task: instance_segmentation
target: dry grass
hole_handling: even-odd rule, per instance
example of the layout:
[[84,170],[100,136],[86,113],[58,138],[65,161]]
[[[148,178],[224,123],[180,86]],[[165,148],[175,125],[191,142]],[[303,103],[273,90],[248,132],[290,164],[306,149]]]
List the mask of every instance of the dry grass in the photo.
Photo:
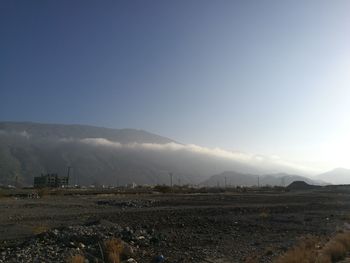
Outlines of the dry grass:
[[41,199],[42,198],[46,196],[49,195],[49,191],[50,192],[48,188],[41,188],[37,190],[38,195]]
[[271,215],[269,210],[265,208],[263,208],[259,214],[259,218],[263,220],[265,220],[269,218],[270,218]]
[[258,263],[259,261],[258,257],[256,256],[248,256],[248,257],[244,259],[244,263]]
[[36,225],[38,226],[33,226],[32,229],[33,234],[38,235],[42,233],[47,232],[49,229],[49,227],[44,225]]
[[264,219],[266,219],[270,217],[270,214],[269,213],[264,211],[265,212],[261,212],[259,215],[259,218]]
[[322,263],[335,262],[340,260],[344,258],[349,250],[350,250],[350,232],[342,232],[344,233],[339,233],[332,238],[329,242],[327,242],[319,254],[317,263]]
[[350,251],[350,232],[345,232],[339,233],[334,236],[327,242],[322,246],[317,238],[309,238],[304,240],[296,245],[274,261],[276,263],[328,263],[337,262],[345,258],[346,254]]
[[67,260],[67,263],[84,263],[85,261],[85,260],[84,256],[77,254],[79,255],[75,255],[71,257]]
[[124,246],[121,240],[113,238],[113,239],[106,240],[104,243],[104,249],[105,257],[108,263],[120,263],[120,259],[122,252],[123,254]]
[[319,242],[317,238],[313,237],[307,237],[301,241],[295,246],[289,250],[284,254],[278,258],[273,262],[278,263],[313,263],[317,257],[317,253],[316,249],[318,242]]

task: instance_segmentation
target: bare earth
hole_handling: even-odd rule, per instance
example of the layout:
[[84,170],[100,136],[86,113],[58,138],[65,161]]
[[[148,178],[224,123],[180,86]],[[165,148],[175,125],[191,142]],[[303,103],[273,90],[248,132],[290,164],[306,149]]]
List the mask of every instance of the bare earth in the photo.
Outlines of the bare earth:
[[114,236],[122,239],[134,249],[132,256],[137,262],[152,262],[152,257],[163,254],[166,262],[271,262],[274,258],[293,245],[301,237],[307,235],[327,236],[344,227],[344,223],[350,221],[350,190],[337,190],[276,193],[271,192],[259,193],[187,194],[155,194],[127,195],[117,194],[101,195],[46,196],[40,199],[16,198],[0,198],[0,262],[65,262],[69,254],[82,253],[92,262],[98,261],[99,255],[96,246],[100,239]]

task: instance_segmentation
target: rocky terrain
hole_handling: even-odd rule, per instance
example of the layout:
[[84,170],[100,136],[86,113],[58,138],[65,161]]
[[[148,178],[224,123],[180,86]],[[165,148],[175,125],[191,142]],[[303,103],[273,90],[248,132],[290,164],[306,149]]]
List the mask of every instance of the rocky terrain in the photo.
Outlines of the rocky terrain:
[[212,194],[152,194],[126,195],[121,193],[88,195],[79,192],[74,195],[48,195],[38,199],[32,199],[24,197],[4,197],[0,199],[0,262],[66,262],[70,256],[80,254],[85,256],[85,262],[103,262],[103,254],[100,249],[104,241],[113,238],[121,239],[128,252],[123,258],[124,262],[270,262],[294,244],[301,237],[312,235],[324,237],[330,235],[342,227],[350,218],[350,191],[345,188],[341,190],[317,190],[289,192],[266,191],[254,192],[231,192]]

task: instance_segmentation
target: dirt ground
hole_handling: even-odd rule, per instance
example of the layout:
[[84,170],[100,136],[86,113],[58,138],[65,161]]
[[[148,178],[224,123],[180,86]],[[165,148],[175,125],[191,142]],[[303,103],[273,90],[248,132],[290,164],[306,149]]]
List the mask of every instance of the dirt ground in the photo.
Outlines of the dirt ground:
[[[53,229],[62,229],[72,226],[90,225],[96,222],[110,222],[124,228],[151,230],[162,241],[142,246],[133,258],[138,262],[150,262],[152,255],[164,255],[166,262],[269,262],[292,246],[301,237],[308,235],[327,236],[344,227],[350,220],[350,191],[324,190],[316,190],[300,192],[263,192],[200,194],[142,194],[134,195],[112,194],[59,196],[45,196],[39,199],[19,198],[0,198],[0,263],[9,258],[15,259],[16,256],[9,247],[20,247],[37,234]],[[4,256],[1,262],[1,252]]]

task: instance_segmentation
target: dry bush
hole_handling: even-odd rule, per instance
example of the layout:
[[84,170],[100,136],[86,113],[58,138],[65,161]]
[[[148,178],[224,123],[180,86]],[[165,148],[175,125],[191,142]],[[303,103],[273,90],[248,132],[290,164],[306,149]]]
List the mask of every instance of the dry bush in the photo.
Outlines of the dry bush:
[[303,240],[298,244],[279,257],[273,262],[278,263],[312,263],[316,261],[317,255],[316,247],[318,243],[318,239],[314,237],[308,237]]
[[344,247],[348,250],[350,250],[350,232],[344,232],[342,233],[338,233],[334,238],[334,240],[344,245]]
[[320,250],[319,240],[315,238],[309,238],[304,240],[294,247],[290,249],[284,254],[275,260],[275,263],[329,263],[336,262],[344,258],[350,249],[350,232],[342,232],[344,233],[339,233],[331,238]]
[[330,260],[330,262],[334,262],[343,259],[345,256],[347,251],[343,244],[337,241],[333,240],[329,241],[331,242],[328,242],[321,252],[320,254],[320,258],[325,258],[322,260]]
[[349,232],[345,232],[343,233],[339,233],[332,238],[323,248],[320,253],[317,263],[323,263],[334,262],[342,259],[346,256],[346,252],[350,250],[350,234]]
[[113,239],[106,240],[104,243],[104,252],[108,263],[120,263],[120,259],[122,252],[123,254],[124,246],[121,240],[113,238]]
[[85,261],[85,260],[84,256],[77,254],[79,255],[75,255],[71,257],[67,260],[67,263],[84,263]]

